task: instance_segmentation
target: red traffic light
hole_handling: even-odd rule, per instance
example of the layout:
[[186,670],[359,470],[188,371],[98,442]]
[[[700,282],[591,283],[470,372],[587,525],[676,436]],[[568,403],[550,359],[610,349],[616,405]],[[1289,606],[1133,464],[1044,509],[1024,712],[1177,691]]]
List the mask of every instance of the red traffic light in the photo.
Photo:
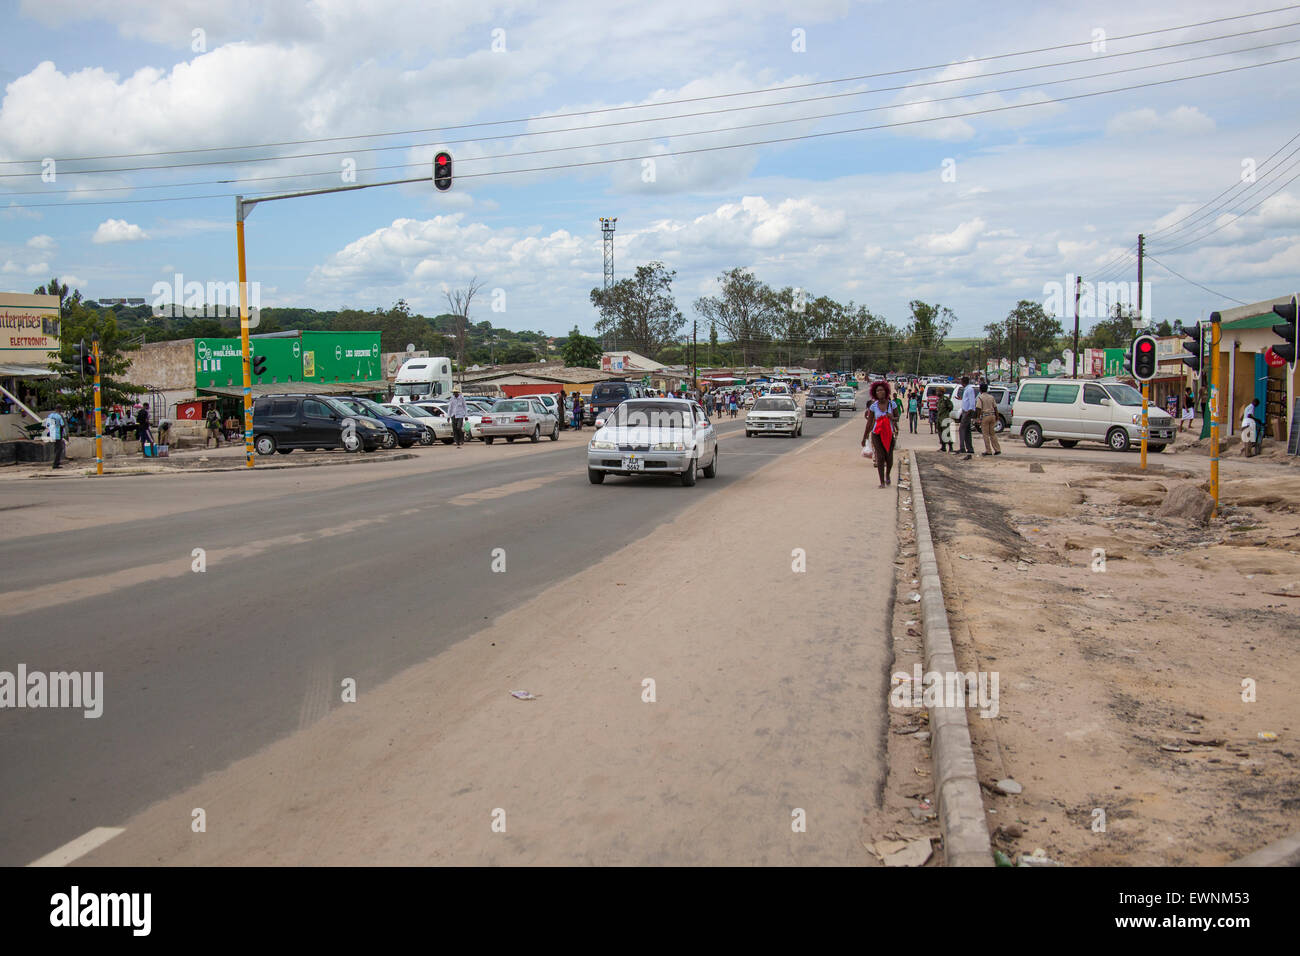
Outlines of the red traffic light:
[[440,151],[435,155],[433,175],[434,184],[437,189],[443,191],[450,189],[452,182],[452,157],[448,151]]
[[1152,350],[1153,346],[1152,342],[1148,339],[1141,339],[1138,345],[1140,352],[1147,353]]

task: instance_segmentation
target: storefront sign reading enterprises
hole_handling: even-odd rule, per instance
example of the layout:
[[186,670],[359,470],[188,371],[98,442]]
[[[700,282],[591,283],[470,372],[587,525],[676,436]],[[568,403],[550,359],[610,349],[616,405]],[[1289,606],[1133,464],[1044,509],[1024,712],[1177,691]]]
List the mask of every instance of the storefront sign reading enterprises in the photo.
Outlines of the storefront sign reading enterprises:
[[59,297],[52,295],[40,295],[0,292],[0,364],[28,366],[44,370],[52,360],[51,353],[60,350]]

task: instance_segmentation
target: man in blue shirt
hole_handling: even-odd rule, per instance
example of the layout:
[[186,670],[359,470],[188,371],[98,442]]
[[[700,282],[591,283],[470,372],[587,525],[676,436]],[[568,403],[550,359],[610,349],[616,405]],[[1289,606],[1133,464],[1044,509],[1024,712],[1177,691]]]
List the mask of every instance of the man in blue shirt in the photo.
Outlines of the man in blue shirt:
[[962,376],[961,382],[962,388],[960,424],[960,451],[965,453],[965,459],[970,459],[973,453],[972,425],[977,403],[978,389],[970,387],[970,376]]
[[49,435],[55,446],[55,455],[52,469],[60,468],[63,460],[66,446],[66,422],[62,413],[62,405],[56,405],[54,410],[46,417],[45,422]]

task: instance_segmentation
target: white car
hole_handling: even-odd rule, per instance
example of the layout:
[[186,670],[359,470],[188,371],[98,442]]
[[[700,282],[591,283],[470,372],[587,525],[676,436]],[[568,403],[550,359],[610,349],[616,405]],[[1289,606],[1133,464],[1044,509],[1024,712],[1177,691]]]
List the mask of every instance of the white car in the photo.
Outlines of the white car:
[[857,410],[857,394],[855,389],[850,386],[841,386],[836,390],[839,407],[843,409]]
[[439,439],[445,444],[451,444],[454,440],[451,422],[440,410],[436,412],[420,404],[408,404],[387,403],[380,406],[394,416],[408,419],[423,427],[425,431],[420,440],[421,445],[431,445]]
[[588,477],[591,484],[602,484],[608,474],[627,476],[642,475],[676,475],[684,486],[694,486],[698,472],[711,479],[717,475],[718,456],[717,437],[701,406],[686,399],[634,399],[622,402],[588,443]]
[[505,398],[497,401],[488,412],[481,415],[479,427],[480,435],[485,444],[492,444],[496,437],[504,437],[509,444],[517,438],[526,437],[535,443],[544,435],[557,442],[559,436],[558,417],[537,399]]
[[[1056,439],[1062,447],[1073,448],[1081,441],[1103,442],[1116,452],[1124,452],[1142,439],[1141,393],[1130,385],[1111,379],[1039,379],[1023,380],[1013,404],[1012,434],[1021,436],[1027,447],[1038,448],[1046,441]],[[1167,412],[1151,407],[1148,411],[1148,451],[1161,452],[1175,440],[1175,421]]]
[[[474,439],[481,438],[480,429],[482,413],[491,407],[492,401],[475,398],[466,398],[467,414],[464,425],[465,439]],[[448,400],[438,400],[418,403],[425,409],[446,419],[449,429],[452,421],[447,413]]]
[[748,438],[758,434],[786,434],[793,438],[801,435],[804,421],[804,410],[789,396],[765,396],[756,400],[751,410],[745,416],[745,433]]

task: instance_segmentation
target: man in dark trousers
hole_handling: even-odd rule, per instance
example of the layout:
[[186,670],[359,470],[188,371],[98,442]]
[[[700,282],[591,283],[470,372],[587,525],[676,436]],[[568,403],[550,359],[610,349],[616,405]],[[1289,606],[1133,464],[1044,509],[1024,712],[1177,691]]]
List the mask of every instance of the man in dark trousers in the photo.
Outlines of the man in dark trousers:
[[56,405],[53,412],[46,417],[46,422],[49,434],[55,447],[55,455],[51,469],[57,469],[61,467],[65,453],[67,428],[61,405]]
[[581,393],[575,392],[573,404],[573,426],[575,430],[581,430],[583,417],[583,410]]
[[136,418],[137,428],[137,435],[140,441],[142,454],[146,444],[153,445],[153,439],[150,429],[150,407],[148,403],[145,403],[137,414]]
[[563,430],[567,427],[566,416],[566,393],[562,387],[558,395],[557,417],[559,429]]

